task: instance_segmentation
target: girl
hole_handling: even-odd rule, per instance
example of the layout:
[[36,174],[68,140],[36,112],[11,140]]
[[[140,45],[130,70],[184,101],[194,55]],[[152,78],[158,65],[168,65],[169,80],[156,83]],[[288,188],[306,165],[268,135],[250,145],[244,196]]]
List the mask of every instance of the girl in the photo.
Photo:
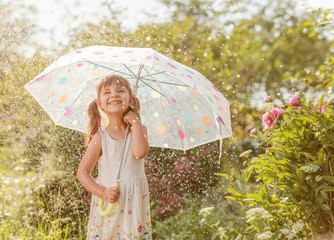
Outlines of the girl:
[[[89,134],[87,139],[88,147],[77,171],[77,177],[82,185],[93,194],[89,218],[88,227],[87,240],[94,239],[152,239],[151,232],[149,193],[148,185],[144,169],[144,157],[149,153],[149,146],[147,136],[147,129],[141,122],[139,116],[140,105],[138,99],[132,95],[132,90],[130,84],[123,76],[114,73],[104,76],[96,87],[97,93],[97,98],[91,102],[88,109],[89,121]],[[116,181],[122,146],[125,136],[127,125],[130,126],[125,153],[120,175],[118,188],[113,186]],[[98,198],[115,204],[114,208],[109,215],[102,217],[98,212]],[[108,116],[109,124],[104,128],[101,127],[101,117],[98,107]],[[97,161],[98,161],[98,177],[96,181],[91,175]]]

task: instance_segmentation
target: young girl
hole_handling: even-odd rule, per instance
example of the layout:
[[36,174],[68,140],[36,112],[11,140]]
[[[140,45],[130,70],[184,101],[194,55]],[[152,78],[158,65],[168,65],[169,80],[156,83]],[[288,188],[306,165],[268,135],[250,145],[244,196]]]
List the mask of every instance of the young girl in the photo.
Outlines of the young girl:
[[[80,182],[87,190],[93,194],[89,218],[87,240],[94,239],[152,239],[151,231],[149,192],[148,185],[144,169],[144,157],[149,153],[149,146],[147,136],[147,129],[141,122],[139,116],[140,105],[138,99],[132,95],[132,90],[128,81],[120,75],[116,74],[110,74],[101,79],[96,87],[97,93],[97,98],[91,102],[88,109],[89,123],[88,147],[78,169],[77,176]],[[125,137],[127,125],[131,126],[127,138],[127,147],[125,151],[119,179],[119,187],[113,187],[117,177],[120,156],[122,147]],[[114,208],[109,215],[102,217],[98,211],[98,204],[99,198],[114,204]],[[98,107],[108,116],[109,124],[104,128],[101,127],[101,117]],[[96,181],[91,175],[97,161],[98,161],[98,177]]]

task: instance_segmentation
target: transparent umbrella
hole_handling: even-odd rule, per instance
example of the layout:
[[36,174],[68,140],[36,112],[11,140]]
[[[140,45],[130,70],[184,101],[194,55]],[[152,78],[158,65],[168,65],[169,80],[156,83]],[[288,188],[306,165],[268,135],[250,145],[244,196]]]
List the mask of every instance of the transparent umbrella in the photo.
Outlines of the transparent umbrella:
[[[71,52],[61,57],[54,62],[31,81],[25,85],[25,89],[32,95],[57,125],[86,133],[88,122],[87,108],[90,102],[97,97],[95,87],[102,77],[112,72],[119,73],[129,80],[134,90],[134,94],[139,98],[141,105],[141,120],[148,130],[149,146],[185,150],[220,139],[220,155],[221,157],[222,139],[232,136],[229,103],[223,95],[210,81],[197,71],[181,64],[149,48],[135,48],[100,46],[91,46]],[[101,111],[103,127],[108,124],[108,117]]]

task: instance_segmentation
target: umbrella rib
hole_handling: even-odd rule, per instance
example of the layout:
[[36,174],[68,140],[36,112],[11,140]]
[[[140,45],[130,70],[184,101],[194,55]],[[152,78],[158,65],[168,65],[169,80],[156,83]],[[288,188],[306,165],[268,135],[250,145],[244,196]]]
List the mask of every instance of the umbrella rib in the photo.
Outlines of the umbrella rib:
[[[167,71],[163,71],[155,73],[142,76],[144,78],[148,76],[158,75],[159,74],[164,73]],[[147,70],[146,72],[148,73]]]
[[[132,72],[132,71],[127,65],[123,64],[128,70],[128,71],[132,73],[132,74],[136,79],[137,75],[136,74]],[[135,64],[134,66],[136,66]]]
[[[129,71],[129,72],[133,73],[131,74],[133,75],[129,74],[119,71],[115,70],[111,68],[106,67],[102,65],[98,64],[88,61],[86,61],[92,64],[97,65],[104,68],[117,72],[119,72],[119,73],[127,75],[135,78],[136,76],[132,71],[127,65],[123,64]],[[155,89],[140,79],[141,81],[142,82],[149,87],[155,91],[160,92],[158,93],[165,97],[167,98],[166,96],[159,91]],[[134,66],[136,66],[135,64]]]
[[161,81],[159,81],[155,79],[149,79],[145,77],[150,76],[151,76],[167,72],[165,71],[163,71],[152,74],[149,73],[146,68],[143,70],[147,71],[145,72],[149,74],[147,75],[146,75],[140,78],[142,78],[142,79],[155,82],[168,84],[180,86],[190,87],[188,85],[184,85],[172,83]]
[[146,85],[150,88],[157,92],[166,98],[167,98],[164,94],[152,87],[151,86],[140,79],[140,81]]
[[[148,86],[149,87],[163,96],[167,99],[167,97],[162,93],[151,86],[145,82],[140,78],[141,82]],[[143,68],[144,71],[148,73],[149,73],[146,68]]]
[[172,85],[180,86],[189,87],[189,85],[186,85],[174,83],[167,82],[155,80],[154,79],[150,79],[142,77],[140,78],[148,81],[149,81],[161,83]]
[[[120,71],[122,70],[116,70],[112,68],[107,67],[100,64],[94,63],[90,61],[87,61],[87,62],[92,64],[95,65],[96,65],[103,68],[114,71],[115,72],[121,73],[122,74],[127,75],[132,77],[131,74],[126,73],[122,72]],[[125,67],[128,69],[128,68],[126,65]],[[132,70],[131,73],[133,74]],[[134,66],[136,66],[135,64]]]

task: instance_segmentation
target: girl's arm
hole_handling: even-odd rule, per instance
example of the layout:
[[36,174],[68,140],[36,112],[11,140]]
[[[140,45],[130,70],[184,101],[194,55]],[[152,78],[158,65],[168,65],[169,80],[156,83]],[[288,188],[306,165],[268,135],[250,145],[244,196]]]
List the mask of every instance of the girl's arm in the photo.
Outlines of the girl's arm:
[[95,133],[89,144],[85,154],[79,166],[77,173],[77,177],[80,182],[88,191],[102,199],[102,194],[105,189],[105,188],[98,183],[91,175],[91,171],[92,172],[97,161],[98,160],[102,150],[102,143],[101,136],[99,132]]
[[142,125],[141,121],[140,120],[136,120],[136,121],[132,123],[131,129],[132,135],[131,143],[132,147],[132,152],[135,158],[137,159],[141,159],[145,157],[148,154],[149,150],[149,146],[147,134],[147,130],[146,126]]
[[140,120],[137,116],[133,111],[130,111],[124,115],[124,121],[129,124],[130,124],[131,128],[132,135],[131,142],[133,156],[137,159],[141,159],[145,157],[148,154],[149,150],[149,145],[148,140],[147,131],[146,127],[142,124]]

